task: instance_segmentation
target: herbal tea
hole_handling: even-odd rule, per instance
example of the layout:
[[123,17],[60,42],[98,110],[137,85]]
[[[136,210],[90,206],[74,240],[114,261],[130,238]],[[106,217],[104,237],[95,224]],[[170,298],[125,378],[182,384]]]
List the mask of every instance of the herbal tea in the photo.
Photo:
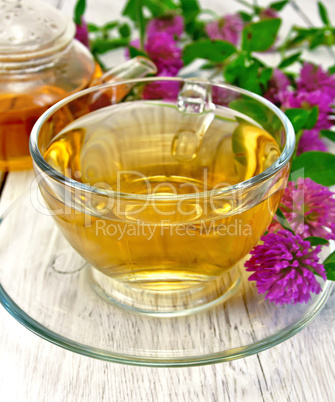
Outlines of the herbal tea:
[[[224,273],[249,252],[267,228],[278,205],[282,192],[282,186],[278,186],[270,192],[266,199],[249,209],[244,198],[239,196],[238,190],[221,195],[216,191],[246,180],[260,173],[272,165],[280,155],[279,146],[271,135],[245,118],[238,117],[226,108],[217,109],[214,116],[199,145],[190,143],[199,139],[195,134],[199,125],[199,116],[181,113],[174,105],[150,101],[133,101],[100,109],[71,123],[57,135],[44,152],[45,161],[67,177],[105,191],[99,194],[82,191],[59,195],[53,187],[42,183],[40,187],[48,206],[55,211],[55,219],[63,233],[76,250],[94,267],[109,276],[145,289],[161,289],[176,290],[210,280]],[[184,160],[175,153],[188,148],[198,149],[190,160]],[[185,144],[176,143],[186,133],[188,138]]]
[[66,69],[62,64],[52,70],[48,69],[40,71],[20,70],[14,74],[10,74],[1,72],[0,77],[0,170],[19,170],[31,168],[32,162],[29,150],[29,139],[30,133],[37,119],[51,106],[61,99],[72,93],[83,89],[89,85],[90,81],[101,75],[101,69],[90,60],[85,60],[83,56],[79,56],[74,53],[78,59],[73,56],[63,56],[73,63]]
[[56,87],[45,87],[31,93],[17,95],[15,94],[0,94],[0,139],[1,143],[0,154],[0,170],[15,169],[22,169],[31,167],[32,162],[29,153],[29,136],[33,126],[42,113],[64,96],[66,96],[66,92]]

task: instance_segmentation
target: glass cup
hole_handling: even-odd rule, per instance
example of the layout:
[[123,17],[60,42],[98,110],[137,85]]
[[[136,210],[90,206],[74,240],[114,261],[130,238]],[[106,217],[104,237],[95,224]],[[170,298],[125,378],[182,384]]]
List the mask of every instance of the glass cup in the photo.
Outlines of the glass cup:
[[31,133],[30,148],[38,183],[43,199],[59,228],[72,246],[88,262],[87,277],[96,291],[107,300],[131,311],[144,314],[168,316],[187,314],[207,308],[225,300],[235,293],[240,281],[239,266],[244,258],[257,243],[269,225],[277,208],[286,185],[295,144],[295,135],[289,120],[276,106],[259,96],[232,86],[195,79],[163,78],[135,79],[97,86],[70,96],[53,106],[40,117]]

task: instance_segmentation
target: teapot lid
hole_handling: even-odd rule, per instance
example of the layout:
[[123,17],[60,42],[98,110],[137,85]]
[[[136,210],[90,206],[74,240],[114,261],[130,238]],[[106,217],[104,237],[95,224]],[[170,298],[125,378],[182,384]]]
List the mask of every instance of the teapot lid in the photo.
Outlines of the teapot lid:
[[59,11],[50,5],[42,1],[36,0],[0,0],[0,61],[6,61],[10,62],[23,61],[50,56],[66,47],[71,41],[75,34],[75,26],[73,22]]

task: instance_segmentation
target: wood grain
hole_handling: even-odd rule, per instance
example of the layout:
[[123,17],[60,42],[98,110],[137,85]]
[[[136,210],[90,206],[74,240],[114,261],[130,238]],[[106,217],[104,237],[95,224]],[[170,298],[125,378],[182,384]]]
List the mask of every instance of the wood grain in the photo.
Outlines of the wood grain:
[[77,355],[45,342],[26,330],[1,308],[0,320],[7,327],[1,329],[1,360],[0,385],[2,400],[13,401],[175,401],[333,401],[335,368],[334,364],[335,348],[333,334],[335,329],[334,310],[335,299],[333,296],[319,317],[304,331],[284,343],[262,353],[245,359],[211,366],[178,369],[144,368],[118,365],[99,361]]
[[[76,401],[179,401],[252,401],[288,401],[333,402],[335,392],[335,343],[333,334],[335,330],[335,296],[332,295],[321,314],[303,331],[287,341],[271,349],[244,359],[210,366],[187,368],[145,368],[119,365],[87,358],[62,349],[43,340],[30,332],[17,322],[1,307],[0,312],[0,400],[8,402]],[[32,172],[10,173],[6,182],[1,199],[1,209],[6,207],[29,187],[33,179]],[[99,0],[92,2],[88,1],[90,19],[98,21],[112,19],[111,12],[119,12],[121,3]],[[302,6],[313,22],[317,23],[316,2],[312,0],[300,0],[296,2]],[[240,6],[235,3],[228,7],[218,0],[201,2],[210,5],[216,3],[218,9],[233,11]],[[287,22],[303,23],[291,8],[287,13]],[[325,1],[332,13],[333,22],[335,19],[335,12],[332,0]],[[72,13],[73,1],[66,1],[65,8],[68,13]],[[321,50],[317,54],[318,60],[326,56]]]

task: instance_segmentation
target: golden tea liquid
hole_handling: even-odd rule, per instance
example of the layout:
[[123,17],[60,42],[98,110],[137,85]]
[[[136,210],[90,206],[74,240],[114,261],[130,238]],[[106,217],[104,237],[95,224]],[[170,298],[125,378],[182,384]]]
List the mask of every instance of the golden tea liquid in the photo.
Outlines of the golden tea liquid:
[[22,94],[0,94],[0,170],[7,170],[26,169],[32,166],[31,158],[29,152],[29,137],[33,126],[42,113],[46,111],[49,107],[66,95],[65,91],[59,88],[51,86],[46,86],[30,93]]
[[72,61],[71,66],[66,67],[62,64],[56,68],[45,68],[40,71],[28,72],[24,70],[12,74],[0,73],[0,170],[21,170],[31,168],[32,162],[29,150],[29,139],[31,131],[38,118],[50,107],[58,101],[70,94],[85,88],[94,79],[101,75],[101,69],[90,60],[74,53],[67,61]]
[[[200,144],[192,144],[201,116],[182,113],[172,105],[146,101],[135,101],[101,109],[79,119],[64,128],[49,145],[44,153],[45,160],[58,171],[75,180],[106,191],[106,195],[77,190],[72,193],[61,194],[49,185],[41,185],[41,189],[48,206],[54,210],[56,222],[73,247],[93,266],[110,277],[133,284],[144,289],[160,289],[177,290],[212,279],[227,271],[251,250],[268,226],[278,205],[282,191],[271,191],[265,200],[250,208],[250,202],[255,202],[237,191],[221,195],[214,191],[244,181],[260,173],[273,164],[280,154],[279,146],[270,134],[248,121],[237,118],[227,109],[218,110]],[[185,160],[174,151],[182,152],[191,146],[198,151],[190,160]],[[175,144],[178,140],[187,138],[185,144]]]

